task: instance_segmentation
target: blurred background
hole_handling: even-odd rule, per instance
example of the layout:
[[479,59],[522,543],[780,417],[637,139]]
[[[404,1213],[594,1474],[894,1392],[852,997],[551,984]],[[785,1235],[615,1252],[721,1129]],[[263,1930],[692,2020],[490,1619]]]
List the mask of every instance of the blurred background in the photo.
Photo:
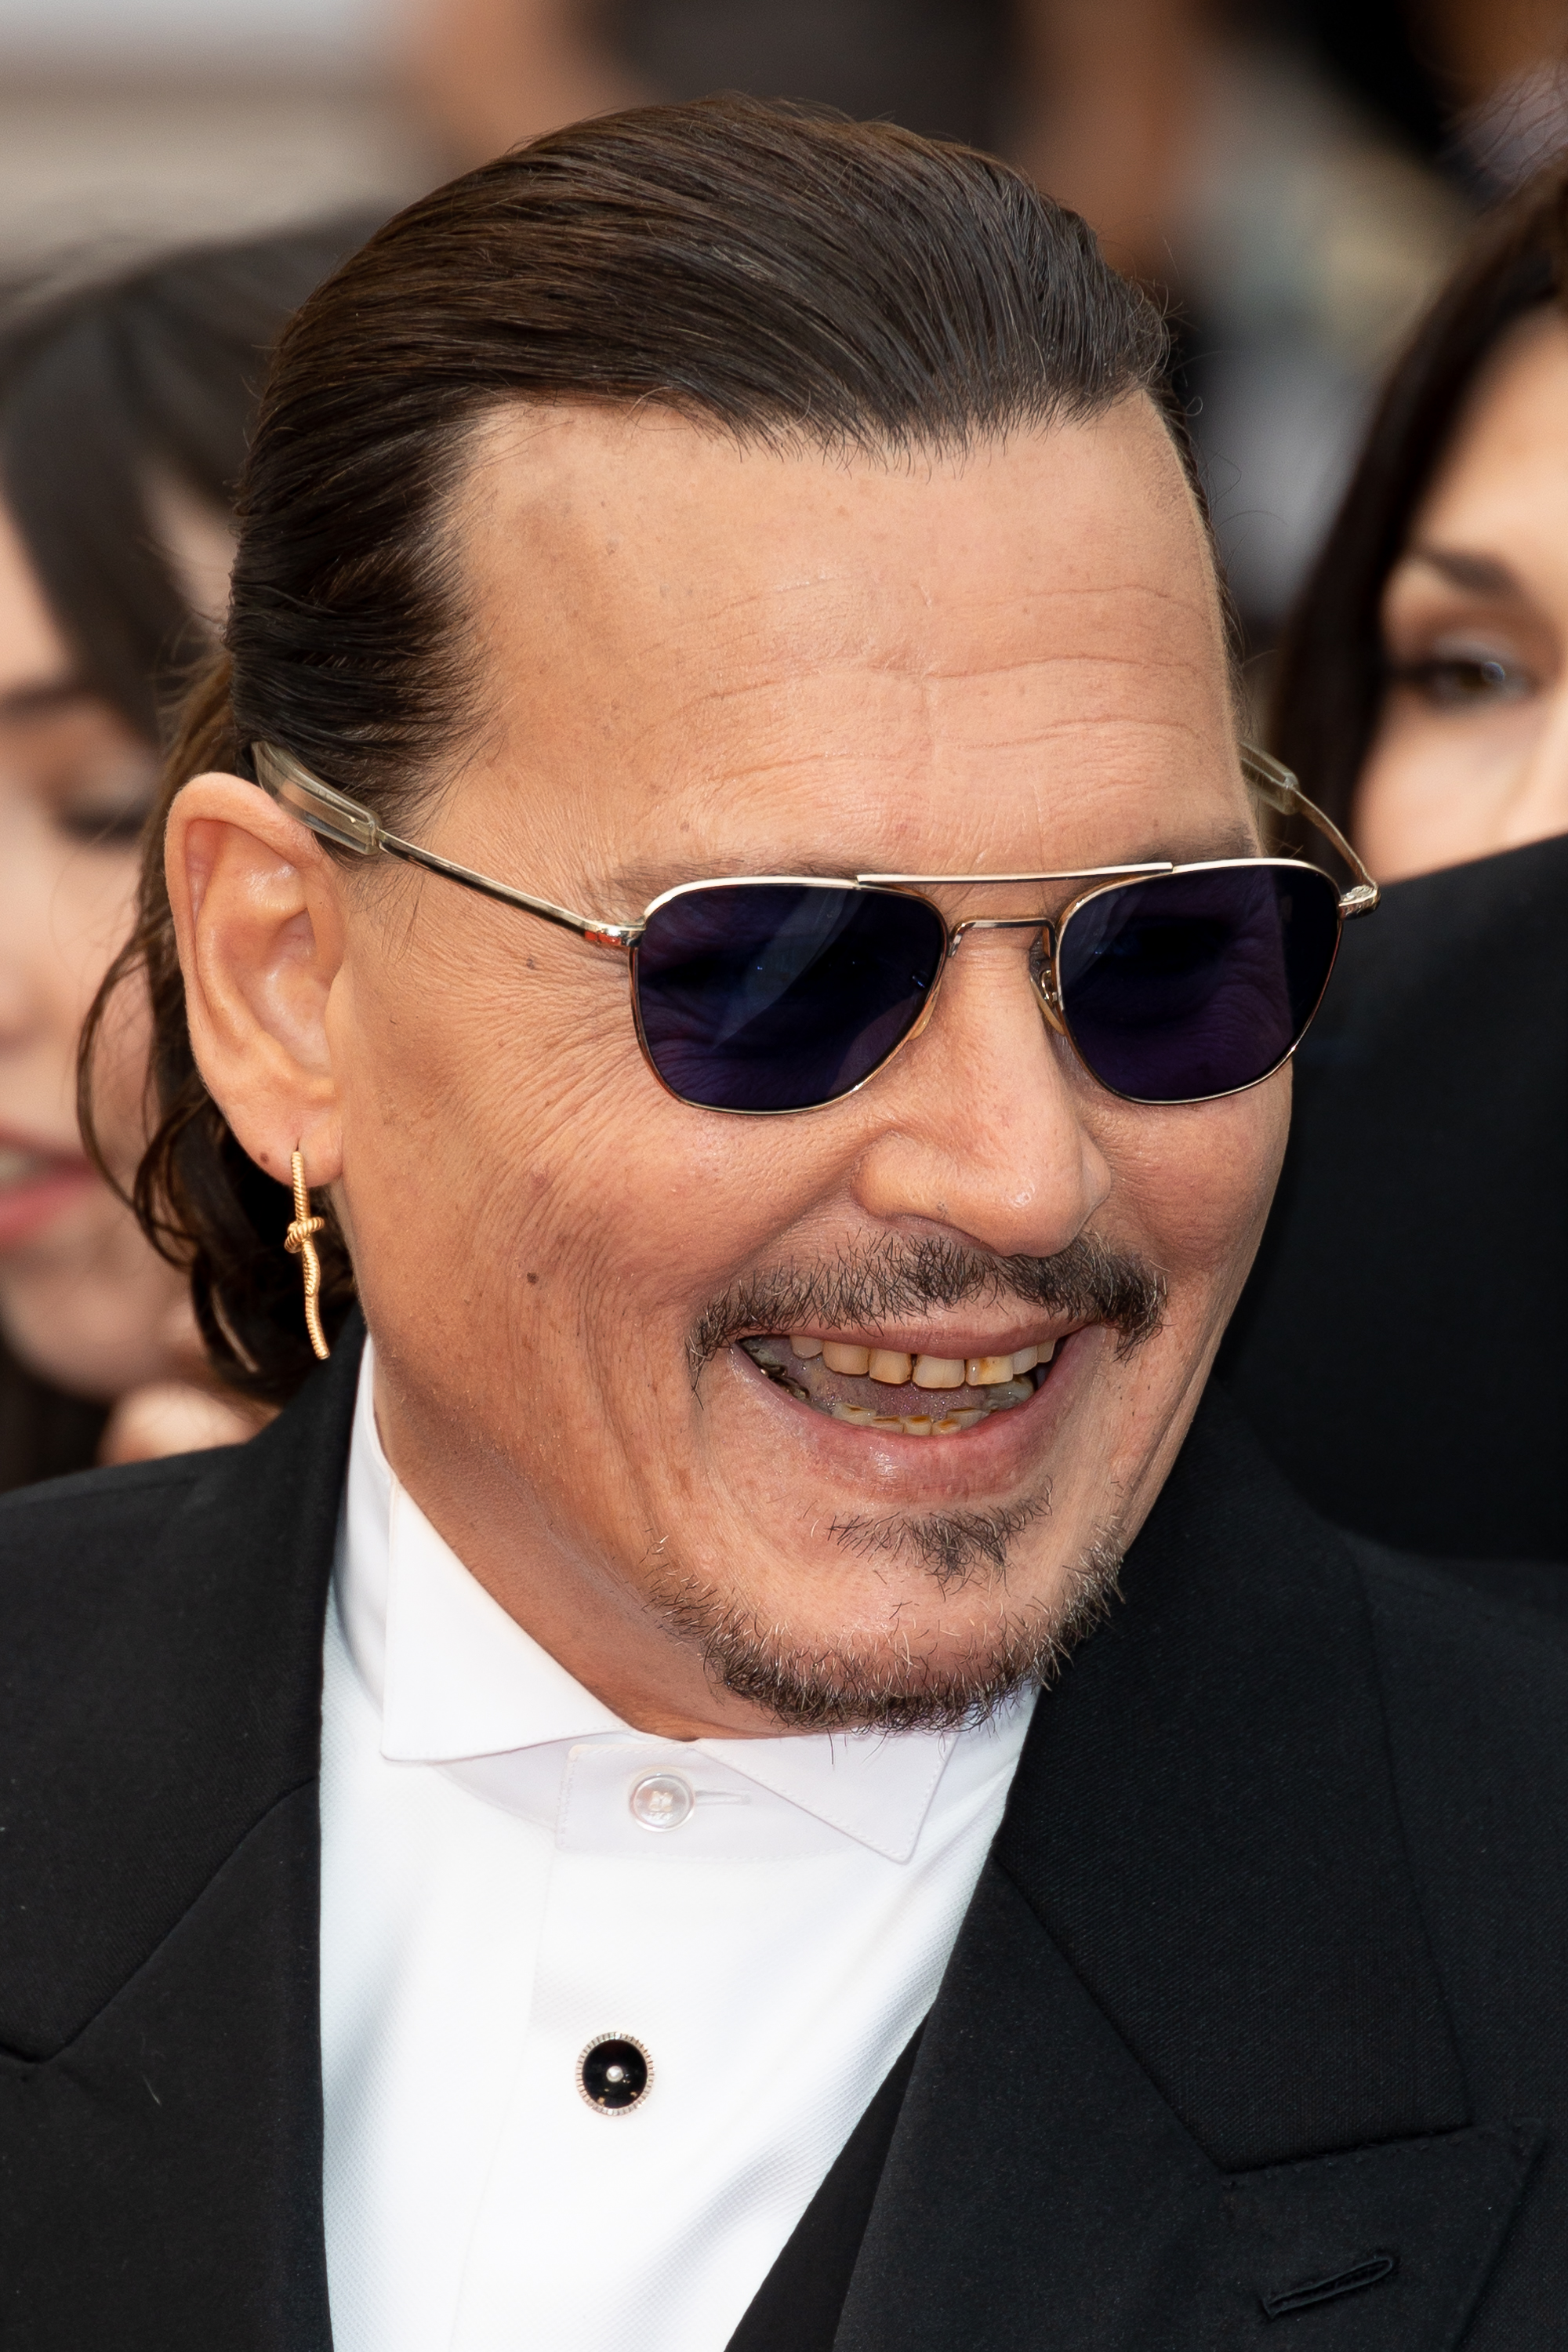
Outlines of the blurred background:
[[393,206],[450,170],[571,117],[638,96],[730,88],[827,100],[1000,148],[1089,216],[1120,261],[1169,293],[1181,326],[1184,384],[1251,644],[1264,648],[1331,504],[1369,380],[1445,267],[1473,209],[1520,178],[1562,139],[1568,8],[1553,0],[0,0],[0,272],[69,269],[180,238],[253,229],[350,205]]
[[1088,215],[1117,260],[1167,293],[1181,333],[1182,379],[1252,651],[1262,657],[1331,506],[1373,375],[1448,261],[1474,211],[1516,183],[1564,138],[1568,0],[0,0],[0,276],[72,273],[179,240],[254,230],[351,206],[389,209],[452,170],[566,119],[638,97],[728,88],[826,100],[997,147]]

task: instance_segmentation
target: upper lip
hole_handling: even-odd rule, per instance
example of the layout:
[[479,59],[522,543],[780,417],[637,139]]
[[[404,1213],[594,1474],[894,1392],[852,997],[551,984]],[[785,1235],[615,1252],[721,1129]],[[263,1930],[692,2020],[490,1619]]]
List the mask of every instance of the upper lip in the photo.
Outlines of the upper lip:
[[[825,1341],[917,1356],[926,1355],[948,1360],[1010,1354],[1037,1344],[1058,1344],[1094,1319],[1082,1318],[1058,1325],[1042,1317],[1031,1323],[1023,1321],[990,1334],[977,1335],[973,1329],[937,1333],[925,1329],[835,1327],[806,1321],[792,1326],[792,1331]],[[744,1337],[793,1336],[760,1330]]]

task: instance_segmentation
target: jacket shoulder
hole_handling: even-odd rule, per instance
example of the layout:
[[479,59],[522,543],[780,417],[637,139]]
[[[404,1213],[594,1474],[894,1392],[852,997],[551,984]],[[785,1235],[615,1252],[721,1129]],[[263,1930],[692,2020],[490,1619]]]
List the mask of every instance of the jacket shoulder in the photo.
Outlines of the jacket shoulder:
[[26,1486],[0,1496],[0,1578],[10,1590],[39,1571],[51,1574],[100,1560],[127,1571],[204,1477],[238,1453],[238,1447],[226,1447],[153,1461],[81,1472]]
[[1351,1547],[1364,1579],[1403,1832],[1420,1892],[1421,1907],[1477,2111],[1517,2116],[1568,2113],[1568,1625],[1553,1612],[1477,1591],[1470,1562],[1459,1576],[1356,1539]]
[[1407,1817],[1415,1822],[1427,1805],[1437,1805],[1451,1822],[1458,1853],[1476,1823],[1488,1821],[1486,1836],[1474,1859],[1479,1869],[1500,1864],[1510,1853],[1521,1873],[1542,1868],[1547,1885],[1557,1885],[1568,1846],[1568,1615],[1481,1588],[1484,1564],[1464,1562],[1462,1573],[1352,1535],[1344,1538],[1361,1573],[1370,1614],[1386,1716]]
[[66,1478],[0,1498],[0,1827],[6,1867],[0,1884],[0,2047],[31,2057],[59,2050],[152,1954],[253,1827],[318,1771],[322,1632],[354,1397],[358,1348],[343,1348],[288,1411],[247,1444]]
[[1456,1686],[1473,1689],[1485,1706],[1508,1696],[1515,1705],[1525,1694],[1550,1711],[1568,1707],[1568,1568],[1560,1571],[1563,1596],[1559,1606],[1552,1591],[1553,1571],[1551,1563],[1446,1562],[1397,1551],[1365,1537],[1346,1532],[1342,1537],[1361,1572],[1387,1675],[1451,1677]]
[[169,1584],[182,1581],[177,1563],[180,1547],[170,1539],[202,1493],[222,1486],[224,1471],[240,1449],[225,1448],[150,1463],[81,1473],[14,1491],[0,1498],[0,1688],[24,1715],[58,1672],[71,1673],[71,1662],[98,1648],[105,1629],[169,1607]]

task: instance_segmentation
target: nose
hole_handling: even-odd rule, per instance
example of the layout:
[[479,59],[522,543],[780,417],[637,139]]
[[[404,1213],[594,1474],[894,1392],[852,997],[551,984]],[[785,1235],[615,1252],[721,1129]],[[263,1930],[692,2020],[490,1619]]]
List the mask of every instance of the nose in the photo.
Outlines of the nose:
[[1047,1255],[1068,1246],[1110,1197],[1113,1172],[1093,1129],[1093,1112],[1105,1098],[1047,1025],[1028,963],[1036,930],[970,931],[950,961],[929,1024],[859,1098],[879,1124],[858,1165],[856,1193],[868,1215],[892,1223],[934,1223],[1001,1255]]

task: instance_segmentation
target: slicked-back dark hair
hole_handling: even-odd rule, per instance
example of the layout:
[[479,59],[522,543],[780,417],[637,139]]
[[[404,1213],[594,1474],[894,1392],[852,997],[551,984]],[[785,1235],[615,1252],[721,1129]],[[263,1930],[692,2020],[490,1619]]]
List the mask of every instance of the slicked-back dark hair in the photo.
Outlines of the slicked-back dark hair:
[[[389,223],[308,301],[280,342],[244,485],[226,654],[195,692],[166,780],[164,807],[185,778],[210,765],[248,773],[247,746],[265,738],[402,826],[460,747],[477,715],[446,518],[475,421],[514,403],[656,404],[750,446],[880,456],[961,451],[980,439],[1092,415],[1162,381],[1166,335],[1152,304],[1106,267],[1085,225],[991,156],[823,111],[729,98],[628,111],[552,134],[434,193]],[[219,1368],[256,1394],[280,1400],[309,1369],[295,1266],[280,1251],[287,1195],[241,1153],[193,1066],[162,868],[160,823],[150,843],[139,927],[115,977],[143,970],[153,996],[158,1129],[137,1180],[138,1213],[162,1247],[190,1259],[196,1311]],[[341,1318],[353,1291],[346,1256],[329,1234],[327,1311]]]
[[1272,695],[1269,741],[1316,802],[1345,830],[1352,830],[1355,790],[1381,711],[1386,683],[1381,622],[1383,592],[1481,368],[1507,331],[1522,317],[1549,304],[1568,305],[1568,166],[1559,160],[1483,222],[1388,374],[1352,478],[1286,632]]

